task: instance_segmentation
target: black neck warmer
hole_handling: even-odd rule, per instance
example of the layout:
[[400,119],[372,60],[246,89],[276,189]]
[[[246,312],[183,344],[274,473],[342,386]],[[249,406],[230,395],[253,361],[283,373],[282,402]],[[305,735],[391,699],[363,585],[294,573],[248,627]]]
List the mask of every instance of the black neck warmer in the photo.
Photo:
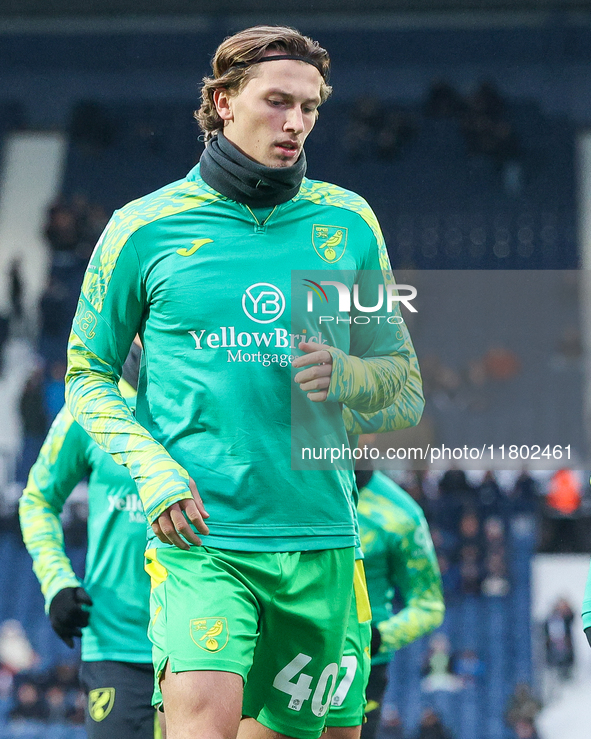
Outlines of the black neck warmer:
[[242,153],[220,133],[208,143],[200,159],[200,173],[206,184],[228,198],[252,207],[271,207],[288,201],[298,194],[306,170],[306,159],[303,150],[295,163],[288,167],[273,168],[267,167],[252,160]]

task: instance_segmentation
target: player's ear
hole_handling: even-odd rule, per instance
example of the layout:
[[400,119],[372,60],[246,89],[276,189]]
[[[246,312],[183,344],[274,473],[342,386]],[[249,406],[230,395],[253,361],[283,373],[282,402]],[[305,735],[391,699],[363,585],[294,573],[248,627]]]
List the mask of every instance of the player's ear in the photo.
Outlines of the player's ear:
[[219,116],[223,121],[232,121],[233,117],[231,96],[226,89],[222,88],[214,91],[213,94],[213,101]]

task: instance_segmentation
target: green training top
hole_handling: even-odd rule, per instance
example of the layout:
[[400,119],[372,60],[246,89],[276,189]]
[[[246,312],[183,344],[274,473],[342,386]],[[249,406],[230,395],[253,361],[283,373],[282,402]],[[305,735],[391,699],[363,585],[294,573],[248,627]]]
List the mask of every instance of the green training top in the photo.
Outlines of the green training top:
[[[378,627],[382,636],[382,644],[392,650],[397,650],[440,625],[444,615],[444,604],[440,574],[434,549],[428,526],[420,506],[400,487],[382,473],[374,472],[369,484],[360,491],[358,510],[361,543],[364,554],[364,563],[374,625]],[[405,604],[401,611],[392,616],[391,604],[395,588]],[[386,662],[391,658],[387,651],[373,657],[374,664]]]
[[[151,663],[151,646],[147,636],[150,580],[143,568],[146,539],[146,520],[134,482],[125,468],[118,465],[92,441],[86,432],[75,422],[67,409],[63,408],[54,421],[36,462],[31,469],[26,487],[21,498],[19,510],[24,542],[33,559],[33,568],[41,584],[47,611],[54,596],[64,587],[78,587],[81,583],[93,600],[89,626],[83,629],[82,644],[82,660],[87,661],[107,660],[140,663]],[[63,532],[59,516],[66,500],[76,485],[88,475],[88,547],[84,583],[78,580],[64,551]],[[122,381],[129,403],[133,406],[133,389]]]
[[584,630],[591,626],[591,566],[590,568],[586,584],[582,608],[582,614],[583,628]]
[[[354,545],[353,475],[351,463],[302,468],[301,457],[304,448],[349,448],[340,403],[367,415],[392,405],[405,387],[416,358],[405,324],[373,320],[355,307],[322,323],[318,311],[309,311],[310,287],[302,278],[338,280],[350,289],[358,282],[362,306],[374,306],[377,287],[393,281],[385,246],[375,215],[361,197],[333,185],[305,179],[296,198],[276,207],[262,224],[248,207],[224,197],[202,182],[198,165],[183,179],[117,210],[97,245],[86,274],[70,340],[66,400],[75,418],[116,461],[129,466],[150,522],[176,501],[190,497],[188,475],[194,479],[210,515],[205,543],[220,548],[250,551],[291,551],[345,547]],[[315,338],[331,347],[333,369],[327,403],[312,403],[293,381],[292,360],[299,355],[298,341]],[[136,331],[145,345],[138,389],[137,422],[121,399],[116,385],[124,358]],[[326,294],[336,306],[336,291],[331,286]],[[332,307],[319,306],[325,317]]]

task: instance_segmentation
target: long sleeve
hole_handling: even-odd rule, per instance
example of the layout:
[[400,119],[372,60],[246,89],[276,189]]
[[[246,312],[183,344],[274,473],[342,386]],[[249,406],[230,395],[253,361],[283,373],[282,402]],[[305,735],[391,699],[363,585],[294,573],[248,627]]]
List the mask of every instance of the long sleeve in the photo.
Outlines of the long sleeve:
[[445,609],[442,591],[441,580],[433,545],[426,521],[422,518],[419,523],[413,522],[402,536],[391,534],[389,538],[389,552],[391,584],[396,587],[404,602],[404,607],[389,619],[378,624],[384,646],[397,650],[437,627],[442,623]]
[[68,370],[66,378],[66,402],[74,417],[103,450],[109,453],[118,464],[124,464],[135,481],[148,519],[152,522],[173,503],[192,496],[188,486],[188,474],[148,432],[135,419],[118,388],[122,365],[135,334],[139,331],[145,308],[145,298],[139,261],[129,231],[130,225],[122,214],[116,212],[96,248],[86,273],[68,348]]
[[19,503],[19,513],[24,542],[33,560],[33,569],[40,582],[47,610],[56,593],[66,587],[76,587],[80,584],[65,553],[63,531],[59,516],[66,500],[77,483],[89,472],[85,456],[86,445],[83,431],[76,425],[67,409],[63,408],[54,421],[37,459],[30,472],[27,483]]
[[[327,400],[343,403],[352,411],[368,414],[392,407],[398,400],[410,381],[409,393],[399,406],[399,413],[403,413],[410,419],[419,418],[422,411],[417,409],[422,399],[419,367],[414,348],[397,302],[391,304],[387,298],[384,304],[389,313],[385,320],[379,320],[358,308],[351,311],[351,348],[349,354],[335,348],[327,348],[332,357],[333,367]],[[395,284],[384,240],[376,218],[368,207],[364,217],[371,230],[372,236],[366,257],[357,277],[357,287],[361,305],[368,306],[374,304],[378,289],[384,297],[390,291],[395,295]]]
[[413,351],[410,358],[410,370],[404,387],[393,404],[381,410],[371,413],[361,413],[351,409],[347,406],[343,406],[343,417],[348,434],[353,435],[388,432],[403,429],[417,425],[421,418],[425,403],[422,388],[422,382],[417,358]]

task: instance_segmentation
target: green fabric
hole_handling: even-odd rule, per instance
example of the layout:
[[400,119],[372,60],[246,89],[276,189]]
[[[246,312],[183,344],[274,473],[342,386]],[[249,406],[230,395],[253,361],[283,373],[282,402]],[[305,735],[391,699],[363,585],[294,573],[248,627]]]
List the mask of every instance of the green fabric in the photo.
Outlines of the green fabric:
[[[361,543],[364,554],[364,563],[374,625],[380,629],[383,646],[393,650],[397,650],[440,625],[445,614],[440,573],[428,526],[420,507],[406,492],[382,473],[375,471],[368,485],[360,491],[358,510]],[[404,608],[392,616],[391,602],[395,588],[404,603]],[[374,656],[374,664],[388,661],[391,655],[385,652]]]
[[[293,380],[292,360],[300,337],[318,336],[317,316],[306,311],[306,287],[298,283],[292,295],[291,275],[294,269],[334,276],[361,275],[360,280],[391,280],[385,245],[374,214],[361,197],[330,184],[305,180],[297,197],[279,206],[261,227],[243,205],[225,199],[202,182],[197,166],[187,178],[130,204],[115,214],[98,244],[87,271],[70,341],[66,399],[76,419],[117,462],[128,465],[150,522],[173,503],[190,496],[188,476],[194,478],[210,515],[208,546],[241,551],[298,551],[351,546],[355,543],[354,512],[351,501],[353,478],[349,461],[339,469],[296,469],[290,450],[316,446],[340,448],[348,443],[340,403],[367,414],[392,405],[404,390],[415,355],[406,328],[385,322],[359,326],[341,322],[322,329],[323,337],[332,347],[334,368],[327,403],[311,403]],[[138,389],[137,421],[120,400],[116,385],[124,355],[137,331],[143,340],[144,354]],[[260,323],[247,291],[264,282],[284,295],[286,309],[269,322]],[[332,264],[319,253],[314,234],[321,224],[341,230],[341,244]],[[259,304],[272,312],[279,303],[272,295]]]
[[[37,460],[32,468],[19,505],[20,520],[25,544],[33,559],[33,568],[41,584],[47,610],[55,594],[63,588],[82,584],[93,600],[89,626],[82,631],[82,659],[86,661],[113,660],[131,662],[151,662],[151,651],[146,632],[149,616],[149,580],[143,569],[143,556],[146,540],[146,520],[136,488],[127,470],[117,464],[91,440],[87,433],[74,421],[67,409],[63,408],[55,419]],[[63,532],[59,516],[73,488],[88,475],[88,545],[85,580],[79,583],[64,550]]]
[[[323,727],[343,648],[353,588],[353,548],[316,552],[266,553],[221,551],[205,547],[193,547],[188,551],[173,549],[151,549],[146,552],[147,568],[153,578],[149,635],[153,642],[156,686],[153,702],[156,706],[162,701],[157,679],[169,662],[172,672],[199,670],[221,670],[239,674],[246,680],[242,713],[255,718],[270,729],[297,739],[317,739]],[[307,681],[308,691],[299,689]]]
[[591,626],[591,566],[590,568],[586,584],[584,596],[582,606],[582,614],[583,628],[584,630]]
[[328,717],[326,722],[327,726],[358,726],[363,723],[366,703],[366,691],[371,669],[371,659],[370,654],[372,633],[370,621],[359,622],[354,592],[347,630],[346,641],[335,691],[333,695]]

